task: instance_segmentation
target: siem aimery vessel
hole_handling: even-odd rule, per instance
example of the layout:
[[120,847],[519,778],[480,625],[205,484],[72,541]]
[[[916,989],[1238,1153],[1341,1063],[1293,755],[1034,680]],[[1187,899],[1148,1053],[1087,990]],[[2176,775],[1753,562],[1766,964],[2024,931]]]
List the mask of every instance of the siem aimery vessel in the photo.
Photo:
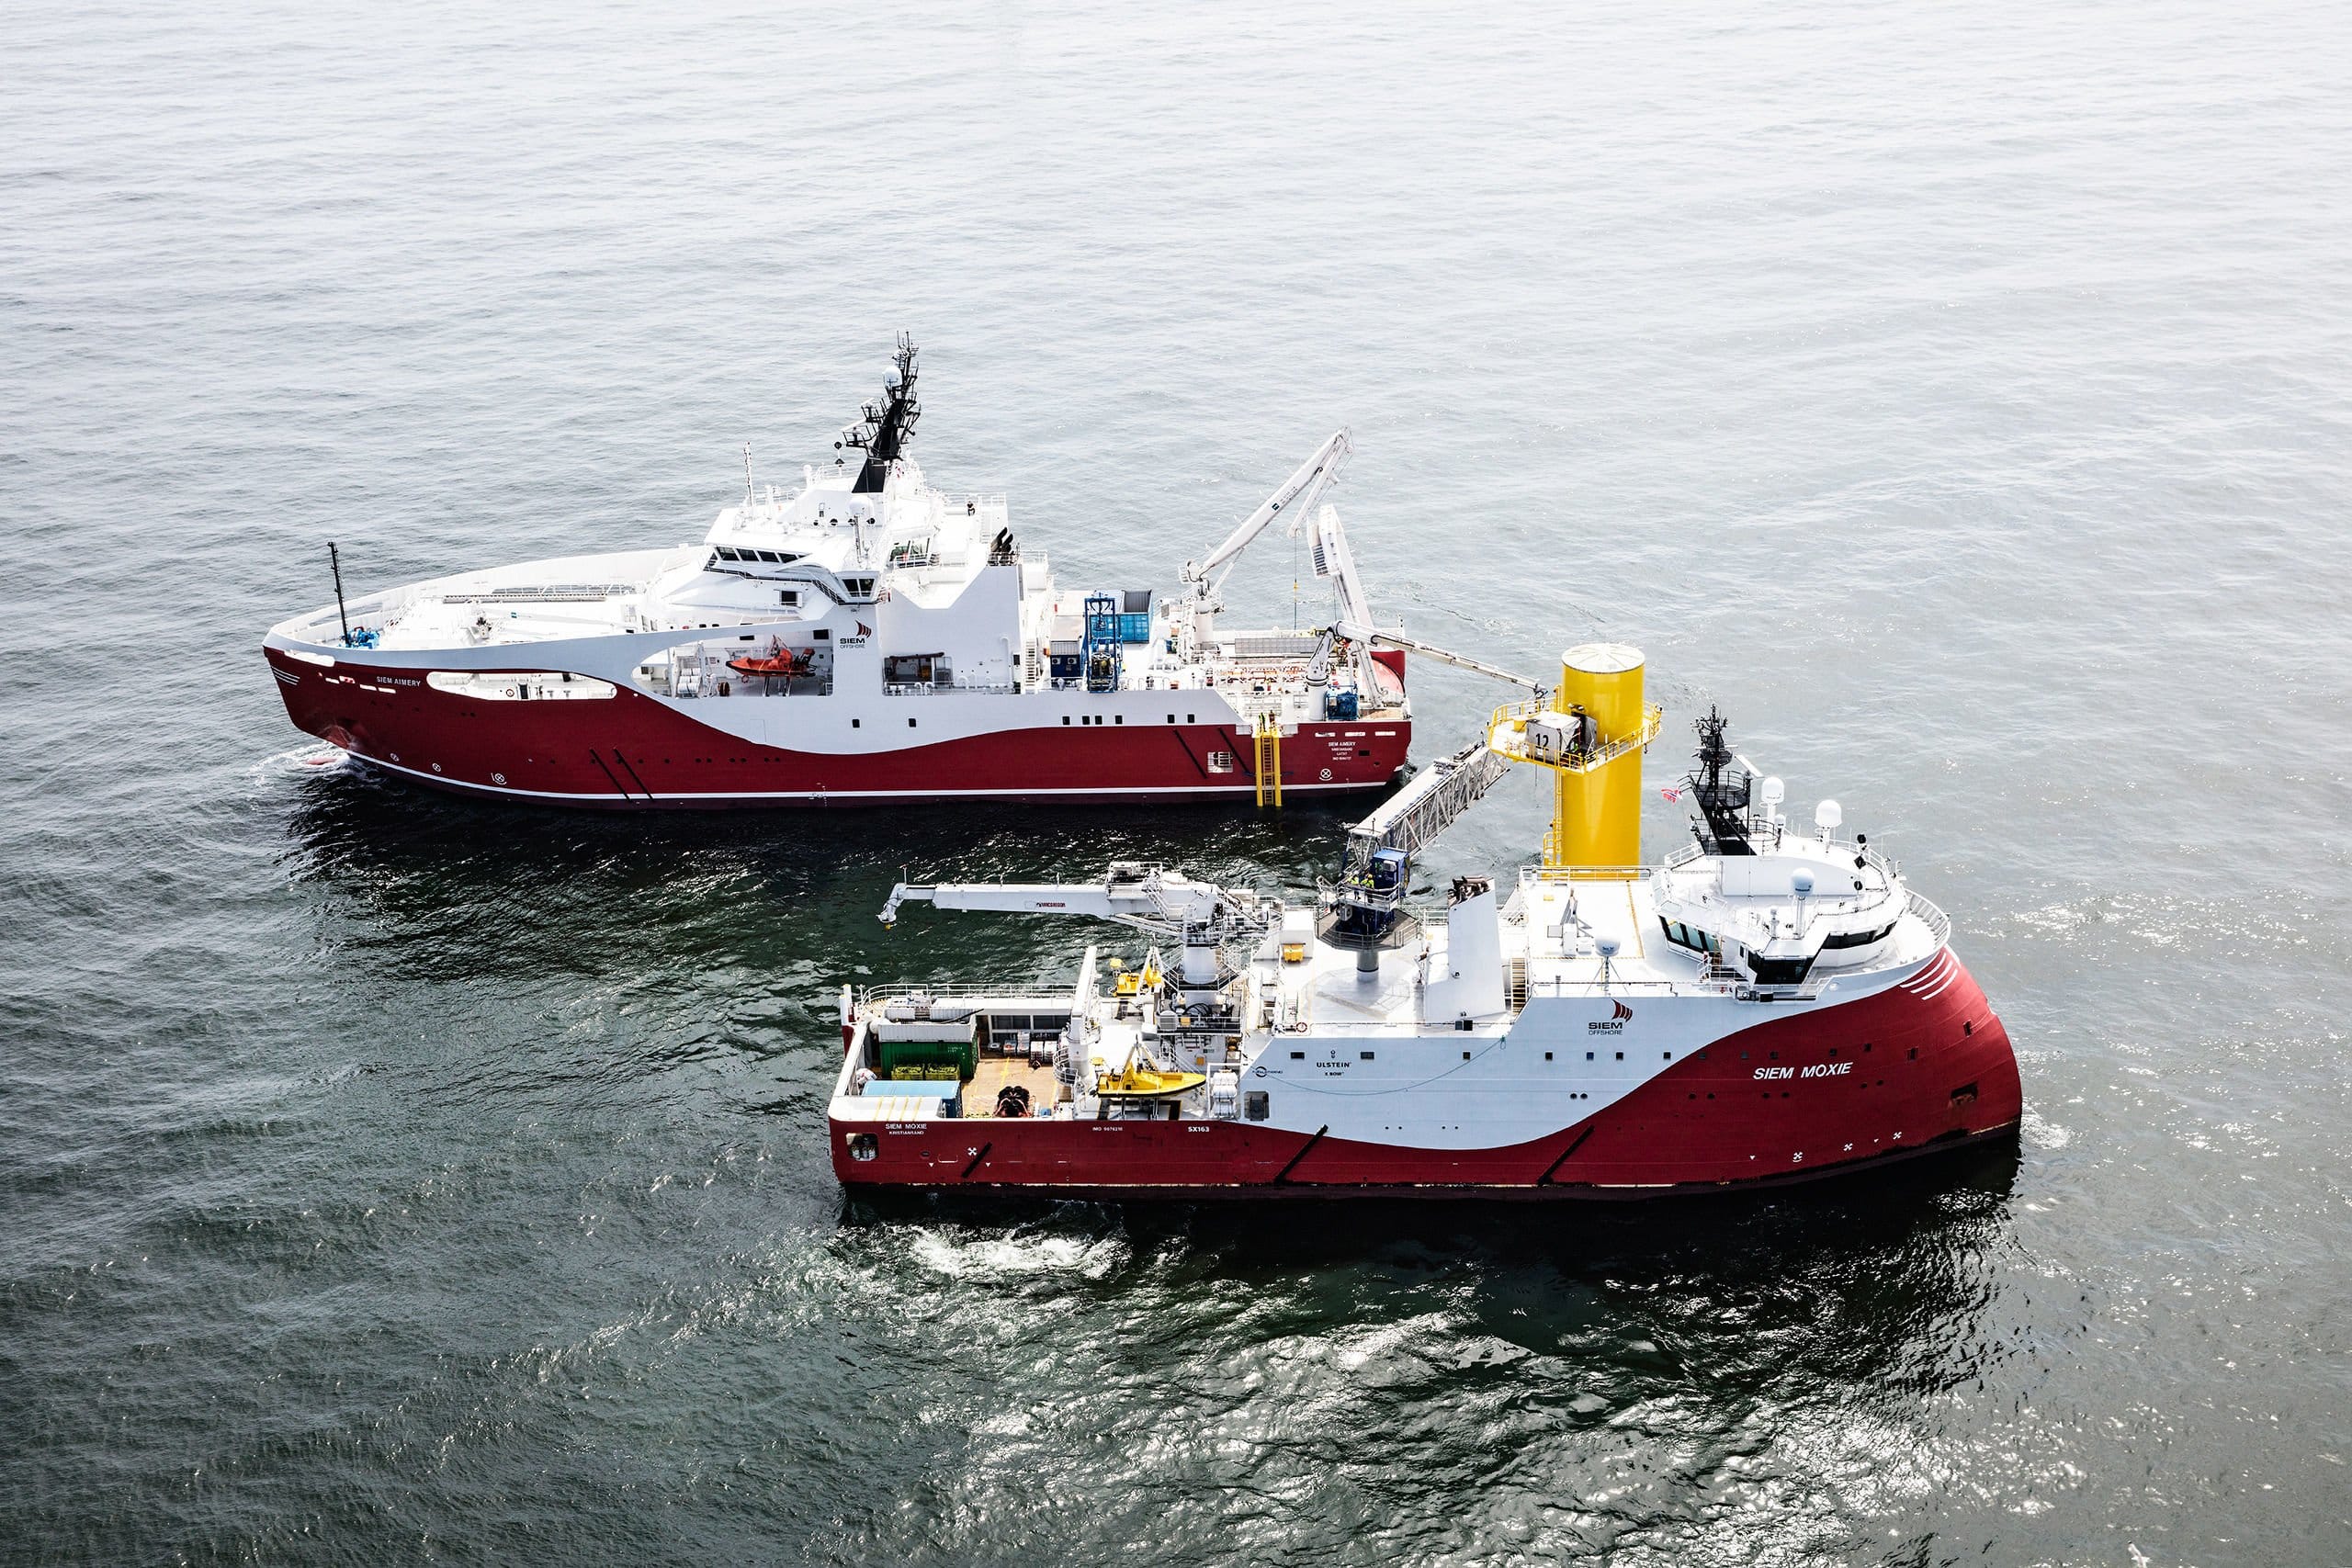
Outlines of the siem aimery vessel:
[[[435,579],[345,602],[336,562],[336,603],[277,625],[264,648],[291,721],[376,768],[471,795],[609,808],[874,804],[975,797],[1068,800],[1259,799],[1382,787],[1405,765],[1411,736],[1403,637],[1374,628],[1336,510],[1318,503],[1351,448],[1338,432],[1165,598],[1148,590],[1064,591],[1042,553],[1017,541],[1002,495],[951,495],[931,488],[907,450],[918,418],[916,348],[901,338],[883,395],[840,437],[831,468],[806,467],[793,494],[754,483],[747,450],[743,500],[723,509],[699,545],[546,559]],[[1231,630],[1219,625],[1220,592],[1239,553],[1277,522],[1310,537],[1316,574],[1333,587],[1338,614],[1321,629]]]
[[[1923,1153],[2015,1134],[2022,1111],[2018,1072],[2005,1027],[1950,944],[1950,921],[1825,799],[1807,832],[1783,819],[1784,787],[1731,750],[1719,713],[1699,719],[1691,840],[1655,865],[1638,866],[1643,757],[1662,719],[1643,699],[1642,656],[1620,645],[1570,649],[1555,689],[1494,713],[1485,739],[1433,764],[1351,832],[1341,872],[1310,908],[1136,863],[1114,864],[1100,884],[898,886],[883,918],[912,900],[953,908],[1092,915],[1152,933],[1166,944],[1127,967],[1089,947],[1071,987],[920,985],[842,992],[843,1058],[827,1107],[832,1168],[849,1189],[1033,1190],[1103,1199],[1374,1195],[1622,1198],[1732,1189],[1867,1170]],[[1555,815],[1541,859],[1498,888],[1487,877],[1458,878],[1443,912],[1409,907],[1410,857],[1517,761],[1554,774]]]

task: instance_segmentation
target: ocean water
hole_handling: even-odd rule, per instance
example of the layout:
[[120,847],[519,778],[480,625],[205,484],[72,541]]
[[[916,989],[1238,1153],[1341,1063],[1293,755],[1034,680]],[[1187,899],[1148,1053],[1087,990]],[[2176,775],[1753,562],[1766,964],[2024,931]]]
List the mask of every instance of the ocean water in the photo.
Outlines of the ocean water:
[[[62,6],[30,0],[0,24],[0,1561],[2326,1564],[2352,1560],[2348,504],[2352,475],[2352,21],[2330,5],[1373,8]],[[2017,1148],[1851,1185],[1643,1209],[940,1207],[845,1202],[820,1141],[840,985],[897,975],[1053,972],[1095,932],[973,917],[874,920],[898,874],[1076,873],[1125,854],[1279,886],[1328,865],[1349,811],[953,811],[616,819],[462,804],[307,761],[257,654],[266,624],[326,600],[325,540],[363,589],[469,564],[693,538],[753,461],[788,481],[875,388],[898,330],[923,344],[922,462],[941,484],[1002,491],[1068,581],[1165,585],[1337,424],[1359,448],[1339,495],[1373,599],[1419,636],[1532,670],[1594,636],[1641,644],[1676,731],[1713,701],[1804,811],[1829,794],[1939,902],[2018,1044],[2030,1111]],[[1526,858],[1544,807],[1515,781],[1428,857],[1430,878]],[[1495,690],[1419,664],[1420,756],[1466,739]],[[1291,614],[1286,544],[1245,562],[1252,609]],[[1653,852],[1682,830],[1654,796]]]

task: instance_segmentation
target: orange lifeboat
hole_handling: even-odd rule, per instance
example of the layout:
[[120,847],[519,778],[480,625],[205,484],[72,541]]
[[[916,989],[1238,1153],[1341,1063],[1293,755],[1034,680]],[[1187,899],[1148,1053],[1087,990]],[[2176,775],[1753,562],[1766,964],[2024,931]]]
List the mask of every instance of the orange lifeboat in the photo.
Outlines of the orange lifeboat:
[[811,672],[812,651],[787,649],[779,640],[775,641],[767,656],[742,655],[727,660],[728,668],[741,674],[775,679],[789,679],[808,676]]

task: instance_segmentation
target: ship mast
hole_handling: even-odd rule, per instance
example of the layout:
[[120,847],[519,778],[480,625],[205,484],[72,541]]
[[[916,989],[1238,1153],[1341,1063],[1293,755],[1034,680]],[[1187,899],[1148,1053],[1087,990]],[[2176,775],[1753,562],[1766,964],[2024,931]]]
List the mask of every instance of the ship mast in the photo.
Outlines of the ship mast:
[[915,396],[917,349],[910,335],[901,333],[880,402],[864,404],[862,421],[843,432],[842,444],[863,449],[866,455],[852,488],[852,494],[879,494],[884,489],[891,465],[902,455],[922,412]]
[[1732,856],[1753,854],[1747,827],[1752,775],[1743,768],[1735,782],[1725,779],[1726,769],[1736,759],[1725,737],[1726,721],[1713,705],[1706,715],[1694,721],[1699,739],[1695,770],[1686,780],[1694,792],[1706,827],[1699,835],[1703,848],[1715,854]]

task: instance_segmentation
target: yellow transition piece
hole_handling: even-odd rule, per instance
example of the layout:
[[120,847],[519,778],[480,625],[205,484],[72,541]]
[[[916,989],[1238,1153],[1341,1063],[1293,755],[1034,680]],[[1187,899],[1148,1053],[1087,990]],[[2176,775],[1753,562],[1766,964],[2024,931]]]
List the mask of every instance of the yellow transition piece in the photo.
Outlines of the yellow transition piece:
[[[1554,868],[1615,868],[1639,864],[1644,753],[1638,744],[1590,771],[1555,770],[1555,815],[1545,843],[1545,865]],[[1580,708],[1594,720],[1596,751],[1605,752],[1612,742],[1640,735],[1648,717],[1644,701],[1644,658],[1638,649],[1620,644],[1592,643],[1571,648],[1564,654],[1559,686],[1548,705],[1566,713]]]

